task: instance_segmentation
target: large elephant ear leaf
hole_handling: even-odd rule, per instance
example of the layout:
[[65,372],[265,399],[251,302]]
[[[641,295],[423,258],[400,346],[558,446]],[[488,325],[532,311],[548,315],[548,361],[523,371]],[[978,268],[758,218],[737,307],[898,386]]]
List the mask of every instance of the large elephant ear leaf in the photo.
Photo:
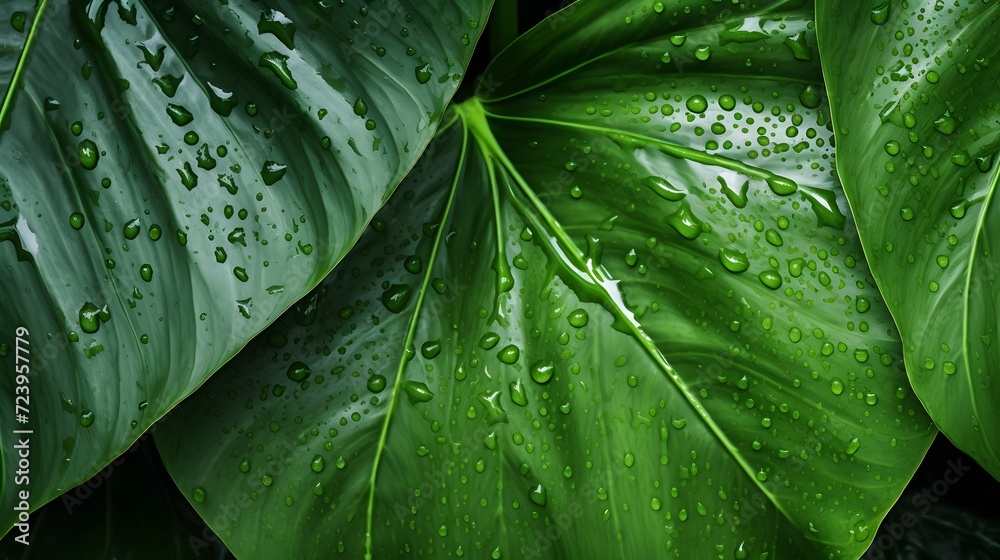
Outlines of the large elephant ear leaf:
[[[15,418],[15,328],[26,327],[30,351],[30,413],[21,428],[32,430],[30,487],[16,489],[5,475],[0,520],[4,530],[12,523],[17,492],[28,489],[35,508],[98,471],[325,276],[344,255],[429,142],[447,104],[460,82],[490,5],[488,1],[290,2],[41,1],[4,3],[0,73],[3,96],[0,127],[0,368],[5,372],[0,411],[8,428]],[[8,430],[3,435],[4,473],[14,473],[18,462]]]
[[912,386],[938,427],[958,446],[1000,479],[1000,385],[995,378],[1000,367],[1000,251],[999,204],[994,198],[1000,175],[995,159],[1000,146],[1000,0],[951,1],[921,0],[906,2],[865,2],[861,9],[845,11],[832,2],[817,2],[820,45],[833,107],[839,171],[875,278],[900,329],[907,369]]
[[477,558],[859,558],[937,433],[908,386],[894,325],[870,275],[833,168],[833,144],[809,8],[778,1],[750,4],[584,0],[568,7],[515,42],[487,71],[479,95],[456,107],[454,119],[345,261],[314,293],[316,322],[305,326],[293,312],[277,322],[185,403],[155,436],[169,472],[235,554],[256,558],[323,558],[335,549],[352,558],[471,556]]

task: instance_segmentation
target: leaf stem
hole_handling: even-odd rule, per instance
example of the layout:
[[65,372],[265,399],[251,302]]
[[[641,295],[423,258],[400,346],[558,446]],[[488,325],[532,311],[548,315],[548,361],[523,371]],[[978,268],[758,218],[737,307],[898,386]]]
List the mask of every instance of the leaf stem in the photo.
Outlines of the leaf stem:
[[48,0],[41,0],[35,13],[28,36],[26,40],[13,75],[4,96],[3,103],[0,107],[0,130],[2,130],[4,121],[6,120],[11,106],[15,90],[18,86],[23,71],[26,65],[27,58],[41,23],[42,16],[48,3]]
[[[412,356],[411,351],[423,308],[424,299],[431,282],[433,267],[431,264],[424,274],[403,343],[403,353],[398,364],[389,407],[382,426],[368,483],[368,494],[366,514],[365,547],[365,560],[373,560],[373,525],[375,493],[378,471],[382,455],[385,450],[390,422],[399,400],[406,367]],[[448,219],[451,214],[468,152],[468,129],[464,127],[460,154],[457,164],[454,178],[445,205],[428,262],[435,263],[447,228]]]

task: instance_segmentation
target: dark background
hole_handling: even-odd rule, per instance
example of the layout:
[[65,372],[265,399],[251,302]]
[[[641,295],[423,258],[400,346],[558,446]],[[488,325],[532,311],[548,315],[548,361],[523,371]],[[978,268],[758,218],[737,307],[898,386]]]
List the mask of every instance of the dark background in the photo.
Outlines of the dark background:
[[[198,516],[167,474],[150,437],[146,436],[99,475],[31,514],[31,546],[26,547],[12,541],[17,532],[12,530],[0,543],[1,559],[147,560],[170,559],[229,560],[233,557]],[[952,445],[940,434],[905,492],[883,524],[863,560],[1000,560],[1000,483]],[[568,1],[520,1],[519,30],[525,32]],[[474,54],[460,98],[471,94],[478,77],[483,74],[490,59],[489,26]]]

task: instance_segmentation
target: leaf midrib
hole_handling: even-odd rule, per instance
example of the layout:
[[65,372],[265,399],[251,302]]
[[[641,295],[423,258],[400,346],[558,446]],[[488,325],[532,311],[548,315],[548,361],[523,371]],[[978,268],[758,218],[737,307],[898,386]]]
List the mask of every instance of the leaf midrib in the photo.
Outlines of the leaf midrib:
[[[973,274],[977,258],[979,243],[991,202],[1000,182],[1000,168],[994,171],[992,180],[977,220],[972,238],[972,243],[969,249],[969,262],[966,268],[966,278],[963,302],[962,327],[962,337],[963,351],[962,355],[966,371],[965,380],[968,385],[968,389],[972,406],[973,418],[979,418],[977,393],[972,381],[972,370],[969,355],[971,351],[969,344],[969,330],[970,322],[969,313],[972,296],[970,291]],[[982,437],[988,450],[993,454],[994,458],[1000,458],[1000,454],[994,447],[991,437]]]
[[[458,107],[463,120],[473,121],[466,125],[476,137],[485,136],[483,143],[501,163],[529,200],[537,216],[533,216],[523,204],[515,204],[516,209],[530,221],[538,222],[562,248],[560,252],[576,262],[568,262],[557,257],[555,261],[600,290],[606,308],[610,310],[629,327],[633,335],[653,360],[674,383],[698,415],[743,470],[752,482],[790,523],[793,517],[778,501],[774,495],[756,479],[754,472],[709,413],[687,388],[683,381],[625,306],[619,297],[615,297],[605,285],[611,278],[601,278],[603,268],[596,269],[583,260],[583,253],[567,235],[565,231],[516,168],[496,139],[487,121],[487,117],[504,118],[487,112],[478,98],[475,97]],[[593,132],[623,134],[675,148],[683,148],[653,138],[617,130],[581,125],[583,129]],[[574,123],[505,117],[510,120],[518,120],[541,124],[575,126]],[[771,173],[755,168],[749,168],[760,173]],[[703,153],[696,150],[689,150],[695,153]]]
[[377,443],[368,483],[369,491],[366,515],[365,549],[367,557],[372,558],[372,537],[376,480],[381,458],[386,446],[389,426],[395,409],[399,401],[403,378],[408,361],[406,354],[413,344],[424,300],[431,281],[433,266],[442,243],[447,222],[452,210],[461,170],[465,164],[468,147],[468,130],[463,120],[462,145],[450,191],[442,214],[441,223],[435,236],[426,270],[424,274],[407,328],[403,349],[403,355],[400,356],[389,406],[382,424],[382,429]]
[[[753,178],[766,181],[781,178],[775,173],[749,165],[737,160],[724,156],[711,154],[706,151],[671,143],[655,137],[619,129],[553,119],[518,117],[497,114],[484,110],[485,117],[531,124],[549,125],[575,129],[580,131],[608,135],[617,135],[626,137],[655,145],[671,156],[701,164],[719,167]],[[799,189],[802,185],[796,185]]]
[[7,117],[11,108],[15,90],[18,86],[22,74],[27,65],[27,59],[37,36],[37,32],[41,25],[41,19],[48,4],[48,0],[41,0],[35,13],[27,39],[26,39],[7,90],[5,93],[3,104],[0,108],[0,128]]

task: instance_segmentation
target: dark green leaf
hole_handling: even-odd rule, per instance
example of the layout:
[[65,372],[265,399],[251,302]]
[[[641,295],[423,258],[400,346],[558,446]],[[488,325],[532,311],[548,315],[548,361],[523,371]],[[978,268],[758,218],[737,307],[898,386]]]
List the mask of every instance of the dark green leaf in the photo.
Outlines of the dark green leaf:
[[[37,12],[20,2],[5,3],[0,11],[5,21],[18,9],[26,14],[25,33],[4,28],[0,65],[4,97],[0,120],[0,357],[4,471],[0,526],[11,526],[16,493],[26,487],[12,484],[18,458],[13,451],[15,326],[30,330],[30,412],[24,428],[32,429],[30,503],[34,509],[98,471],[329,272],[343,256],[431,138],[446,103],[459,84],[488,7],[488,1],[259,3],[134,1],[97,2],[41,0]],[[311,311],[302,307],[299,320],[311,321]]]
[[831,165],[833,152],[808,11],[771,2],[735,14],[714,3],[700,16],[701,4],[585,1],[574,4],[514,43],[488,72],[480,96],[456,107],[456,118],[343,264],[313,294],[317,323],[303,327],[289,314],[253,343],[184,405],[157,437],[168,468],[186,495],[203,488],[206,499],[195,506],[236,553],[251,558],[321,558],[338,549],[348,557],[597,558],[859,558],[937,433],[908,388],[893,323],[871,279]]
[[832,2],[818,2],[823,61],[834,106],[839,171],[877,282],[899,327],[910,381],[935,423],[958,446],[1000,479],[1000,386],[993,377],[1000,366],[997,289],[1000,231],[995,225],[1000,210],[991,198],[998,188],[999,167],[993,162],[1000,147],[1000,2],[993,0],[936,1],[921,0],[906,2],[865,2],[862,9],[846,11]]

